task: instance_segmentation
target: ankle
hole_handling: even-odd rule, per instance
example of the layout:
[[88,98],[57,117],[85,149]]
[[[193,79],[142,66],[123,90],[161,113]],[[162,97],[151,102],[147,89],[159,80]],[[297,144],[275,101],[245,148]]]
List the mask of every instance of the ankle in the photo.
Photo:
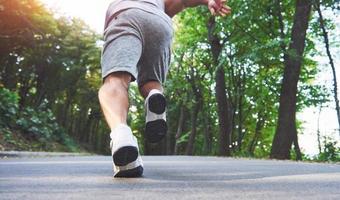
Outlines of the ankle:
[[115,136],[115,135],[123,133],[125,133],[125,134],[129,132],[130,133],[132,133],[131,129],[128,125],[124,123],[119,123],[121,124],[117,124],[115,127],[114,126],[111,130],[110,136],[112,140]]
[[150,90],[146,98],[147,98],[154,94],[162,94],[164,93],[160,90],[156,89],[151,89],[153,90]]
[[113,131],[121,127],[130,127],[126,124],[128,123],[120,122],[111,127],[111,131]]
[[149,95],[150,91],[154,90],[155,89],[161,92],[162,94],[163,90],[162,85],[157,81],[150,81],[146,83],[139,87],[139,90],[143,97],[145,98]]

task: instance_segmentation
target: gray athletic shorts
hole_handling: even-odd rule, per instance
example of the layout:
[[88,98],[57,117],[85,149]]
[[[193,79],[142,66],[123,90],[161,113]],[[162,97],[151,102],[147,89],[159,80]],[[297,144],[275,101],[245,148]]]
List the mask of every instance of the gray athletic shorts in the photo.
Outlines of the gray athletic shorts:
[[110,74],[114,72],[129,72],[132,76],[132,81],[137,80],[139,87],[149,81],[157,81],[161,83],[164,82],[169,68],[171,53],[171,46],[173,34],[173,30],[172,25],[164,19],[155,14],[147,12],[137,8],[133,8],[119,12],[110,22],[104,33],[104,45],[101,62],[103,79]]

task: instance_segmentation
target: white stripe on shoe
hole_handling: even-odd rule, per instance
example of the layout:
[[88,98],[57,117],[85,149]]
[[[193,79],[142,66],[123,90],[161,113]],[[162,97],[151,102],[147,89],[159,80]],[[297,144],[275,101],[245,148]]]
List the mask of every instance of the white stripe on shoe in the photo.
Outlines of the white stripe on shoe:
[[137,160],[124,166],[117,166],[113,164],[114,177],[138,177],[142,176],[143,172],[143,164],[141,156],[138,156]]

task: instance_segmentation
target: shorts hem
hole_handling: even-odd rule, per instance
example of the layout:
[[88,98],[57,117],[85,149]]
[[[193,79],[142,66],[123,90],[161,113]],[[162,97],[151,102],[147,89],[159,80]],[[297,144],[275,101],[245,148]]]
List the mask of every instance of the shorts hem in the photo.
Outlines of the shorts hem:
[[131,68],[132,67],[113,67],[111,70],[107,71],[104,73],[102,73],[102,80],[103,80],[109,75],[112,73],[119,72],[126,72],[130,74],[132,79],[131,78],[131,82],[135,81],[137,76],[137,73],[133,70],[131,69],[131,70],[127,68]]

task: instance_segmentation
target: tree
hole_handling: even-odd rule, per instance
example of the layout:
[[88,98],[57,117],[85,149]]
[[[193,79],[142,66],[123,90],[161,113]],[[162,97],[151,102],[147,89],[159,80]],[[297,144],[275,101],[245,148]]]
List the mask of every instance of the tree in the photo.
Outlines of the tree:
[[[294,21],[294,10],[296,6],[293,1],[283,0],[270,1],[241,0],[229,2],[235,13],[227,18],[209,16],[207,8],[203,6],[187,10],[177,15],[174,21],[176,32],[173,57],[165,89],[168,106],[167,112],[168,134],[159,145],[144,144],[144,100],[139,94],[137,86],[132,84],[130,90],[130,112],[128,122],[139,141],[142,154],[232,155],[237,156],[268,157],[278,121],[278,116],[280,93],[285,66],[289,64],[291,71],[296,71],[295,60],[303,60],[298,79],[299,83],[296,87],[296,111],[312,105],[317,106],[324,101],[326,91],[323,86],[312,84],[319,69],[312,57],[316,52],[312,37],[319,37],[311,30],[306,38],[306,48],[300,56],[289,46],[296,47],[301,39],[293,39],[289,33],[292,29]],[[0,1],[0,38],[1,42],[0,67],[0,85],[17,92],[20,97],[20,109],[25,110],[28,106],[36,109],[42,105],[53,111],[57,121],[67,132],[88,150],[101,153],[109,153],[109,131],[100,111],[96,93],[101,83],[99,60],[101,52],[97,42],[102,39],[80,20],[63,17],[55,19],[53,14],[36,1],[20,0]],[[11,34],[16,30],[23,30],[16,35]],[[296,121],[298,130],[300,122]]]
[[224,156],[230,156],[230,137],[231,139],[230,133],[231,127],[229,115],[230,109],[230,104],[227,97],[226,89],[225,72],[223,68],[223,65],[219,64],[218,59],[221,53],[222,49],[222,45],[220,39],[217,35],[215,31],[216,22],[214,17],[211,17],[208,22],[208,37],[212,55],[213,61],[216,68],[215,75],[215,79],[216,85],[215,90],[217,105],[218,116],[219,122],[219,155]]
[[322,34],[324,41],[326,51],[329,61],[330,66],[332,70],[333,80],[333,91],[334,95],[333,95],[335,103],[335,107],[337,114],[338,124],[339,128],[338,130],[340,136],[340,108],[338,94],[338,89],[337,84],[338,86],[337,80],[336,71],[332,55],[330,51],[329,38],[325,25],[325,21],[321,10],[320,4],[320,0],[315,0],[313,5],[318,14],[319,18],[319,22],[321,30],[322,30]]
[[288,49],[284,57],[284,71],[282,84],[280,97],[280,101],[278,123],[272,146],[271,154],[271,158],[282,159],[290,159],[290,150],[293,142],[296,149],[298,159],[301,159],[297,140],[296,117],[297,90],[297,86],[299,79],[304,52],[307,28],[308,28],[309,18],[311,11],[311,2],[308,0],[297,0],[293,25],[291,35],[291,41]]

